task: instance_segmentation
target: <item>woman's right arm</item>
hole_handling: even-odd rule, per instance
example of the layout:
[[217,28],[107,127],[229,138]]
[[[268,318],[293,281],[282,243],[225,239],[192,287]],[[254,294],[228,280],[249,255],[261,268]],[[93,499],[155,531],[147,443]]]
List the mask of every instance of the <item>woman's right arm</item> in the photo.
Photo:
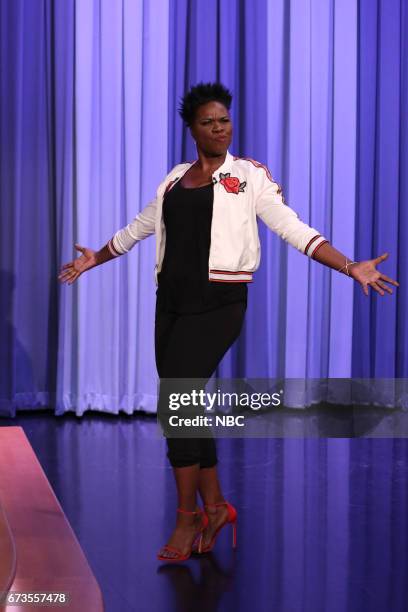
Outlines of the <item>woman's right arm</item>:
[[82,273],[94,267],[102,264],[123,254],[128,252],[138,242],[154,233],[155,229],[156,207],[156,198],[137,215],[133,221],[123,228],[118,231],[99,251],[95,251],[86,247],[75,244],[75,249],[81,252],[80,257],[62,266],[58,279],[63,283],[71,284],[77,280]]

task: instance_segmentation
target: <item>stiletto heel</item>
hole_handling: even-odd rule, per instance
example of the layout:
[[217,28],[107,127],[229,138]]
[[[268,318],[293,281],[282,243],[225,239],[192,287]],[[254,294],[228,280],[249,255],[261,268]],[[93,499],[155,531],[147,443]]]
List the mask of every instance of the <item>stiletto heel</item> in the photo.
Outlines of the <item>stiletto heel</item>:
[[176,553],[176,557],[169,557],[163,556],[159,551],[157,558],[162,561],[175,562],[175,561],[180,562],[188,559],[198,538],[199,538],[198,547],[201,553],[202,543],[202,535],[204,530],[208,524],[208,518],[205,512],[201,509],[194,511],[187,511],[177,507],[177,512],[194,515],[201,514],[201,525],[199,529],[198,533],[194,539],[191,547],[189,551],[184,554],[177,548],[167,544],[161,549],[161,552],[168,551]]
[[235,508],[230,503],[226,501],[213,504],[205,504],[204,508],[209,508],[213,507],[226,506],[228,513],[228,515],[225,520],[218,527],[212,537],[210,542],[206,547],[202,546],[202,538],[203,534],[201,534],[199,548],[194,550],[200,553],[210,552],[214,546],[217,537],[221,529],[228,523],[230,523],[232,527],[232,547],[235,549],[237,545],[237,533],[236,529],[237,521],[237,512]]
[[202,535],[203,537],[202,531],[199,537],[198,548],[198,552],[201,553],[202,551]]
[[232,544],[233,548],[236,548],[237,543],[236,530],[236,521],[232,523],[233,533],[233,542]]

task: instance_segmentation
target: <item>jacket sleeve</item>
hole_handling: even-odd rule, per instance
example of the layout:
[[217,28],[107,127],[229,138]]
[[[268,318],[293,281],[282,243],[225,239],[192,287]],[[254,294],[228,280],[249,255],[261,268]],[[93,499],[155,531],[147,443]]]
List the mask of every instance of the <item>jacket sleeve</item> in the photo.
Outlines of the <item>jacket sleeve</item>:
[[128,252],[134,247],[136,243],[144,239],[155,232],[156,204],[156,198],[144,207],[130,223],[121,229],[117,231],[108,243],[108,247],[113,256],[118,256]]
[[264,174],[259,187],[259,192],[256,197],[256,213],[270,229],[280,236],[284,240],[301,252],[312,258],[318,247],[329,241],[312,227],[301,221],[297,213],[285,203],[280,185],[268,177],[269,172]]

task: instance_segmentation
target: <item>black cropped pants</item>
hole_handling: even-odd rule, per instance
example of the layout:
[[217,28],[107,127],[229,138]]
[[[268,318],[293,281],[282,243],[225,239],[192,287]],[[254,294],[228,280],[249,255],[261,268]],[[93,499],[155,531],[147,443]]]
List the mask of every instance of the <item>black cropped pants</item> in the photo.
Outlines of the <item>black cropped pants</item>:
[[[198,378],[208,380],[211,376],[224,355],[238,337],[243,324],[246,310],[246,302],[235,302],[206,312],[195,314],[177,314],[160,311],[156,304],[155,325],[155,351],[157,371],[160,379],[183,378]],[[182,467],[199,464],[201,468],[208,468],[217,465],[216,441],[211,437],[190,438],[186,437],[176,438],[166,436],[168,460],[173,467]],[[164,396],[163,385],[160,383],[159,403],[169,400]]]

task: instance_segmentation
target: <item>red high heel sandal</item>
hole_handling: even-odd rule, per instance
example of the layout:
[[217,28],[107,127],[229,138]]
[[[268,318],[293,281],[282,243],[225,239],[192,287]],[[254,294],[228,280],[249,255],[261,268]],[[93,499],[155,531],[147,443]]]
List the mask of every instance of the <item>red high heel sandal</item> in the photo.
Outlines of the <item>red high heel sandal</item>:
[[203,553],[211,551],[213,548],[217,537],[220,531],[227,523],[231,523],[233,532],[232,533],[232,546],[235,550],[237,543],[236,525],[237,523],[237,510],[231,505],[227,501],[214,504],[206,504],[203,508],[209,508],[213,507],[226,506],[228,511],[228,515],[223,523],[219,525],[212,538],[209,544],[204,547],[201,544],[201,550],[195,548],[195,552]]
[[202,514],[201,520],[202,520],[199,531],[192,544],[191,550],[184,554],[177,548],[173,546],[167,544],[161,549],[162,551],[166,550],[174,552],[178,555],[174,557],[167,557],[163,556],[158,553],[157,558],[162,561],[173,562],[177,561],[178,562],[186,560],[190,557],[193,548],[198,540],[197,550],[201,553],[202,541],[202,535],[204,530],[207,526],[209,521],[207,516],[204,511],[200,509],[196,511],[187,511],[177,507],[177,512],[188,514]]

